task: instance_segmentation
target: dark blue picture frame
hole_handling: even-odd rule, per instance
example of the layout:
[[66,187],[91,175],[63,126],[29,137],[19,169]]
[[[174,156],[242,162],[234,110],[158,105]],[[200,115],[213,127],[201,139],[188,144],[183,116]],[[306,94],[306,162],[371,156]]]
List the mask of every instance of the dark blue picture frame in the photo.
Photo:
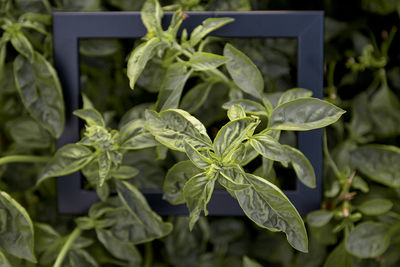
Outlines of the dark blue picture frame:
[[[292,11],[253,11],[251,12],[186,12],[189,16],[183,23],[182,28],[186,28],[190,32],[205,19],[211,17],[233,17],[235,21],[212,33],[213,36],[251,38],[297,38],[298,43],[297,60],[298,68],[297,86],[312,90],[314,97],[322,98],[323,90],[323,11],[302,12]],[[72,111],[79,108],[80,89],[79,74],[79,38],[141,38],[146,34],[146,30],[141,21],[140,12],[88,12],[84,13],[64,12],[53,13],[54,53],[55,66],[61,81],[66,105],[66,127],[64,133],[57,141],[57,147],[80,140],[80,131],[78,117],[72,115]],[[302,215],[320,207],[322,195],[322,129],[298,133],[298,148],[307,156],[314,168],[316,176],[316,189],[311,189],[305,186],[297,180],[296,190],[286,190],[285,193]],[[75,214],[85,213],[88,209],[98,198],[95,191],[84,190],[81,185],[81,173],[77,172],[57,179],[58,207],[60,213]],[[208,207],[209,215],[242,215],[243,213],[236,201],[226,192],[219,191],[214,193]],[[162,192],[144,192],[147,199],[153,209],[161,215],[178,215],[187,214],[187,209],[185,205],[173,206],[162,199]],[[171,14],[166,14],[163,22],[167,23],[171,18]]]

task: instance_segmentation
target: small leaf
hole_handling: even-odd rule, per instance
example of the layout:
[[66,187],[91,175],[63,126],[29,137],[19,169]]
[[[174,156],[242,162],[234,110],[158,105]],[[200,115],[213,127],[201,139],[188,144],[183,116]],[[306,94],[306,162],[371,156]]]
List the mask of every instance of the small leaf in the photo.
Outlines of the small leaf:
[[158,32],[162,31],[161,20],[163,16],[163,11],[158,1],[159,0],[149,0],[145,1],[141,10],[141,17],[142,21],[146,28],[148,32],[152,33],[153,32]]
[[327,224],[332,218],[334,214],[332,211],[322,210],[311,211],[307,216],[307,221],[310,226],[317,227],[321,227]]
[[250,145],[262,156],[271,160],[277,161],[286,162],[290,160],[289,156],[286,150],[276,139],[269,135],[265,134],[258,134],[251,137],[250,141]]
[[246,256],[243,257],[243,262],[242,267],[261,267],[263,266],[254,260]]
[[202,71],[214,69],[219,67],[229,61],[230,61],[230,58],[210,53],[202,52],[195,52],[191,57],[188,63],[195,71]]
[[270,117],[269,124],[269,128],[281,130],[285,130],[302,131],[315,129],[324,127],[333,123],[336,122],[345,111],[328,102],[314,98],[300,98],[277,106],[273,111]]
[[351,232],[346,241],[346,250],[353,255],[362,258],[373,258],[377,257],[381,255],[385,252],[388,247],[390,243],[390,235],[388,226],[382,223],[368,221],[357,225],[355,229]]
[[119,166],[118,168],[114,169],[111,170],[110,176],[116,179],[128,179],[132,178],[138,174],[139,172],[139,170],[131,166]]
[[253,62],[243,53],[229,44],[226,44],[224,50],[224,56],[233,59],[225,64],[230,75],[238,87],[245,92],[261,100],[264,86],[264,82],[261,74],[259,70]]
[[88,148],[82,145],[76,144],[68,144],[59,149],[51,160],[44,169],[39,178],[36,184],[39,184],[45,180],[52,177],[63,176],[72,173],[81,169],[89,163],[93,159],[93,155],[92,151]]
[[304,98],[313,96],[312,95],[312,91],[306,89],[300,88],[294,88],[284,92],[279,99],[277,106],[278,105],[283,104],[294,100],[300,98]]
[[189,143],[185,142],[185,150],[186,154],[193,163],[197,167],[201,169],[204,169],[210,166],[213,162],[212,160],[208,158],[203,155],[192,146]]
[[355,189],[357,189],[365,193],[369,192],[369,187],[367,182],[359,176],[356,175],[353,179],[352,184],[351,182],[351,187]]
[[102,152],[98,158],[99,162],[99,186],[102,187],[104,183],[108,178],[109,180],[109,175],[111,168],[111,162],[112,164],[110,157],[109,152]]
[[33,63],[34,59],[34,51],[32,45],[25,35],[20,31],[16,31],[11,34],[11,40],[10,40],[13,46],[17,51],[31,62]]
[[3,254],[0,249],[0,266],[5,267],[12,267],[11,265],[4,254]]
[[156,49],[162,45],[162,42],[157,38],[153,38],[146,42],[141,44],[132,51],[129,57],[127,68],[127,75],[129,79],[130,87],[133,91],[136,81],[142,72],[145,67],[147,63],[153,56]]
[[233,100],[226,103],[223,106],[224,109],[228,109],[232,106],[235,105],[239,105],[243,108],[246,113],[259,116],[268,116],[268,115],[264,107],[264,106],[257,102],[251,100],[245,99],[240,99],[238,100]]
[[[34,233],[32,221],[24,208],[10,196],[7,193],[0,191],[0,211],[5,211],[5,213],[0,215],[0,229],[2,228],[6,230],[0,232],[0,251],[2,250],[19,258],[22,258],[32,262],[36,262],[34,251]],[[3,220],[1,217],[5,214],[6,218],[5,225],[1,225]]]
[[97,110],[92,108],[87,108],[89,109],[83,109],[75,110],[73,113],[73,114],[86,121],[86,123],[90,126],[94,125],[101,126],[105,127],[105,123],[103,117]]
[[246,179],[252,186],[240,191],[235,191],[235,194],[238,201],[245,214],[259,226],[274,231],[281,231],[285,232],[289,243],[296,249],[303,252],[308,252],[308,240],[306,230],[302,219],[295,208],[281,190],[271,183],[257,176],[250,174],[246,174]]
[[171,149],[184,152],[184,145],[185,141],[197,149],[202,148],[212,148],[212,143],[203,124],[194,117],[185,111],[177,109],[172,109],[163,111],[158,114],[153,111],[146,111],[146,127],[154,136],[157,141]]
[[214,149],[217,156],[222,159],[229,160],[229,158],[242,143],[246,139],[250,137],[253,133],[260,121],[253,118],[246,117],[241,119],[235,120],[228,123],[221,128],[217,134],[214,140]]
[[352,165],[369,178],[374,181],[394,188],[400,187],[400,175],[399,177],[400,169],[400,149],[394,146],[376,145],[367,145],[358,148],[351,153],[351,159]]
[[146,148],[153,147],[159,144],[154,138],[153,135],[144,128],[145,121],[140,119],[138,120],[134,120],[130,121],[121,127],[118,142],[121,149],[133,150]]
[[348,253],[347,252],[345,248],[344,242],[342,242],[329,254],[323,266],[324,267],[335,267],[339,266],[344,267],[353,267],[352,256]]
[[202,22],[202,25],[197,26],[192,32],[190,38],[190,45],[193,47],[197,45],[201,40],[202,39],[211,32],[229,23],[234,21],[234,19],[232,18],[208,18]]
[[213,85],[212,83],[206,82],[204,83],[200,83],[195,86],[192,88],[184,95],[180,104],[180,109],[186,110],[187,112],[192,113],[198,110],[205,102]]
[[383,199],[377,198],[379,199],[370,199],[366,201],[365,201],[360,205],[358,207],[359,210],[366,215],[374,216],[383,214],[387,212],[393,207],[393,203],[389,200],[387,199]]
[[164,193],[163,198],[169,202],[173,204],[183,204],[185,201],[182,192],[184,186],[189,179],[194,176],[202,172],[202,170],[196,167],[191,161],[187,160],[188,161],[182,161],[177,163],[169,169],[166,175],[164,182],[163,189]]
[[297,176],[302,183],[311,188],[315,188],[316,186],[316,179],[313,167],[312,166],[308,159],[306,158],[302,152],[292,147],[285,145],[283,146],[286,152],[295,171]]
[[61,87],[56,73],[54,69],[46,59],[38,53],[35,52],[34,56],[34,60],[32,64],[23,56],[17,56],[14,62],[14,76],[19,94],[25,107],[33,118],[38,122],[55,137],[60,137],[63,131],[65,122],[65,113],[64,102]]
[[243,108],[239,105],[235,104],[236,105],[232,105],[228,110],[228,118],[232,121],[238,119],[240,119],[246,117],[246,114]]

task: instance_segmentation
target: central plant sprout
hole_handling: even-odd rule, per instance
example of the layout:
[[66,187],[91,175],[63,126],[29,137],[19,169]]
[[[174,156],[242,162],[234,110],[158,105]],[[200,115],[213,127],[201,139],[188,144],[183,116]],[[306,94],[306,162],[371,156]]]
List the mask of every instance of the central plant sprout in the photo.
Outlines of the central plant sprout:
[[[207,35],[211,32],[235,20],[231,18],[207,18],[189,34],[184,28],[179,41],[176,35],[186,15],[179,10],[173,14],[170,25],[165,31],[160,23],[164,13],[157,0],[150,0],[145,3],[141,14],[143,23],[148,31],[141,44],[132,51],[128,62],[127,73],[132,89],[148,63],[152,60],[157,60],[166,71],[158,91],[158,98],[154,110],[147,110],[145,116],[145,129],[149,131],[159,143],[170,149],[186,153],[188,160],[176,163],[168,172],[164,184],[164,198],[174,204],[186,203],[190,213],[189,228],[193,228],[202,211],[207,215],[207,206],[217,183],[227,190],[232,197],[236,199],[246,215],[259,226],[274,231],[285,231],[289,243],[299,251],[308,252],[308,240],[303,221],[298,212],[281,190],[267,179],[245,171],[243,167],[260,155],[263,157],[264,175],[270,175],[274,160],[285,166],[291,165],[300,181],[310,188],[315,187],[315,175],[311,164],[299,150],[290,146],[279,144],[281,130],[294,131],[303,131],[321,128],[336,122],[345,111],[328,102],[311,97],[313,92],[299,87],[287,91],[281,95],[278,101],[270,101],[264,92],[264,82],[261,73],[252,61],[243,53],[227,42],[221,55],[202,51],[211,40]],[[224,104],[230,122],[221,127],[213,140],[208,136],[205,125],[189,113],[204,104],[212,86],[217,83],[222,83],[229,87],[230,101]],[[184,87],[190,77],[197,77],[199,82],[182,97]]]

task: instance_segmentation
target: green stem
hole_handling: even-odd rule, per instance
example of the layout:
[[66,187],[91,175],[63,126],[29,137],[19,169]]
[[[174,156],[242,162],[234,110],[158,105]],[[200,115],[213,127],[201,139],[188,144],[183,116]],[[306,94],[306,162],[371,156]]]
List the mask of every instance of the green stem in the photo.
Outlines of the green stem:
[[4,164],[20,162],[37,163],[44,163],[48,162],[51,158],[50,157],[42,156],[21,155],[10,155],[12,156],[7,156],[0,158],[0,165]]
[[80,235],[82,231],[78,227],[74,229],[74,230],[68,237],[65,243],[57,257],[56,261],[53,267],[61,267],[63,261],[74,242]]
[[145,256],[144,263],[143,267],[150,267],[152,266],[153,256],[153,252],[152,243],[150,242],[144,244],[145,246]]

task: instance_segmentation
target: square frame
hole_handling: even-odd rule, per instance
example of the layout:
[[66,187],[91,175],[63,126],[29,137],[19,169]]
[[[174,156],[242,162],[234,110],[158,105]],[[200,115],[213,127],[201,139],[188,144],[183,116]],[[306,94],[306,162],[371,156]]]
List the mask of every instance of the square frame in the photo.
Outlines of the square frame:
[[[231,17],[236,20],[215,31],[211,35],[221,37],[260,38],[297,38],[298,43],[297,56],[297,86],[311,90],[314,97],[322,98],[323,92],[323,19],[324,15],[322,11],[269,11],[231,12],[184,12],[190,16],[183,21],[181,28],[186,28],[189,33],[206,18],[213,17]],[[53,18],[54,54],[55,66],[62,84],[66,108],[66,126],[62,135],[57,141],[57,147],[76,142],[80,140],[79,119],[71,113],[79,108],[80,90],[79,67],[79,38],[142,38],[147,32],[141,21],[140,12],[54,12]],[[322,196],[322,129],[298,133],[298,147],[310,161],[315,171],[316,177],[316,188],[312,189],[307,187],[296,178],[296,190],[283,190],[301,214],[305,214],[320,207]],[[93,203],[97,202],[98,198],[95,191],[81,189],[81,176],[80,171],[57,179],[58,207],[60,213],[75,214],[85,213]],[[210,215],[244,215],[238,203],[226,191],[215,191],[207,207]],[[172,205],[162,199],[162,192],[143,192],[154,211],[161,215],[181,215],[189,213],[185,205]],[[167,13],[163,19],[163,24],[168,25],[173,13]]]

